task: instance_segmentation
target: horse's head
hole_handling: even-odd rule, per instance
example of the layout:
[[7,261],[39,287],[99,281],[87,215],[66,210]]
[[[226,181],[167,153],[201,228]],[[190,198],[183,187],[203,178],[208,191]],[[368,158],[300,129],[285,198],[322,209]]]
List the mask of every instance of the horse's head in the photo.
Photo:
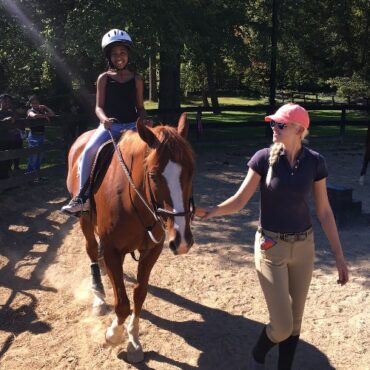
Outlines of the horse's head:
[[177,130],[167,126],[158,126],[152,129],[147,127],[138,119],[137,126],[138,132],[140,136],[147,144],[151,150],[146,160],[147,172],[147,181],[150,194],[151,200],[158,216],[163,220],[166,226],[170,249],[176,254],[182,254],[187,253],[193,243],[193,236],[190,228],[190,224],[194,209],[193,203],[192,184],[192,180],[194,172],[194,157],[190,146],[186,139],[188,129],[188,125],[185,113],[179,119]]

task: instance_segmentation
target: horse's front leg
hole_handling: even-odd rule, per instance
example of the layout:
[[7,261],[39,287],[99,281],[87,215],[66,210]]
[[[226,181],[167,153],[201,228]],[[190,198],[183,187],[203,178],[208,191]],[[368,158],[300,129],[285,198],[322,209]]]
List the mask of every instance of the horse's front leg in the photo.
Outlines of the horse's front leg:
[[113,248],[105,248],[104,253],[105,264],[114,292],[114,307],[116,316],[111,325],[107,330],[106,335],[106,341],[111,344],[115,345],[123,341],[124,323],[130,312],[130,304],[126,292],[123,279],[123,268],[122,266],[123,262],[122,253]]
[[141,259],[138,264],[137,279],[137,283],[134,288],[134,308],[126,328],[128,335],[127,357],[128,361],[133,363],[143,361],[144,357],[143,351],[139,339],[139,318],[145,298],[146,298],[150,274],[152,269],[158,258],[164,246],[159,245],[148,252],[142,253],[140,257]]
[[93,307],[93,313],[96,315],[103,315],[108,312],[108,307],[105,301],[105,293],[101,278],[101,273],[99,265],[100,253],[99,249],[99,245],[95,237],[94,228],[91,219],[89,215],[86,215],[80,218],[80,222],[81,228],[86,240],[86,250],[91,262],[91,266],[92,290],[94,296]]

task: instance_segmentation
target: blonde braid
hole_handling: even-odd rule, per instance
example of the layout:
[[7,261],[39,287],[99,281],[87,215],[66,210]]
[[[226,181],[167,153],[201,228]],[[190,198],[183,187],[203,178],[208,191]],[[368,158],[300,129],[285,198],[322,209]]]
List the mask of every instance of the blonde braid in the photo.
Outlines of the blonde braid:
[[269,163],[269,167],[268,172],[266,178],[266,183],[267,187],[269,187],[272,179],[273,166],[277,161],[279,157],[281,150],[285,148],[283,143],[274,143],[270,148]]

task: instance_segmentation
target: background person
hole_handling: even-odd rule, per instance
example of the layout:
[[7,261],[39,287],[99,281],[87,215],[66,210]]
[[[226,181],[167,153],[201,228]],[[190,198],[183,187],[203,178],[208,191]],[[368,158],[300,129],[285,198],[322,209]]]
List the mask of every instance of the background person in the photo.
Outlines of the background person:
[[264,328],[252,352],[250,369],[263,369],[266,354],[274,345],[279,344],[278,370],[285,370],[291,368],[300,332],[305,303],[312,275],[314,260],[314,238],[308,202],[309,193],[313,191],[317,215],[333,251],[339,276],[338,283],[345,285],[348,280],[348,272],[333,214],[328,199],[326,187],[327,170],[324,158],[318,153],[302,145],[302,139],[308,134],[309,118],[307,111],[298,104],[284,104],[275,114],[264,119],[271,124],[273,135],[273,146],[257,151],[248,163],[249,169],[245,179],[239,189],[234,195],[215,207],[205,209],[197,208],[196,215],[205,219],[235,213],[245,206],[259,186],[260,190],[260,214],[259,225],[255,238],[255,263],[258,276],[269,311],[270,321]]
[[152,123],[146,119],[147,116],[144,108],[143,89],[143,82],[141,77],[137,74],[127,69],[130,52],[133,46],[131,38],[127,32],[117,29],[112,29],[102,37],[102,49],[109,65],[109,69],[100,75],[97,80],[96,103],[95,112],[100,122],[100,124],[86,145],[81,155],[79,162],[79,173],[80,177],[79,194],[70,201],[68,205],[62,207],[62,211],[70,214],[74,214],[83,211],[88,211],[90,207],[88,199],[89,179],[91,168],[97,151],[101,144],[110,139],[109,133],[107,129],[110,129],[113,136],[118,140],[123,130],[136,129],[136,121],[139,116],[148,124]]
[[[28,105],[29,103],[30,108],[27,112],[27,119],[41,119],[50,122],[50,118],[55,116],[53,110],[45,105],[41,105],[38,96],[32,95],[29,99]],[[45,136],[45,125],[40,124],[39,126],[31,126],[27,141],[28,141],[28,148],[40,147],[44,144]],[[27,169],[27,173],[37,172],[40,170],[42,157],[41,153],[35,153],[29,157]],[[46,179],[41,177],[35,178],[35,183]]]

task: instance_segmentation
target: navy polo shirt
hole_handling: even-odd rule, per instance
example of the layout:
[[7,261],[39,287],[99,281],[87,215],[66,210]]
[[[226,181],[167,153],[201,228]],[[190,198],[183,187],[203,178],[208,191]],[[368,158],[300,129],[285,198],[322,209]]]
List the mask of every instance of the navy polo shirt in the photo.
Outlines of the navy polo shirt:
[[247,165],[261,176],[260,189],[261,194],[260,203],[260,225],[263,229],[275,232],[286,233],[295,233],[302,232],[310,228],[312,225],[308,201],[312,188],[313,182],[318,181],[328,176],[328,173],[324,157],[318,153],[304,146],[298,155],[296,163],[293,169],[290,165],[285,152],[281,153],[278,160],[273,167],[273,175],[269,188],[266,187],[266,178],[269,166],[268,162],[270,150],[270,147],[257,151]]

